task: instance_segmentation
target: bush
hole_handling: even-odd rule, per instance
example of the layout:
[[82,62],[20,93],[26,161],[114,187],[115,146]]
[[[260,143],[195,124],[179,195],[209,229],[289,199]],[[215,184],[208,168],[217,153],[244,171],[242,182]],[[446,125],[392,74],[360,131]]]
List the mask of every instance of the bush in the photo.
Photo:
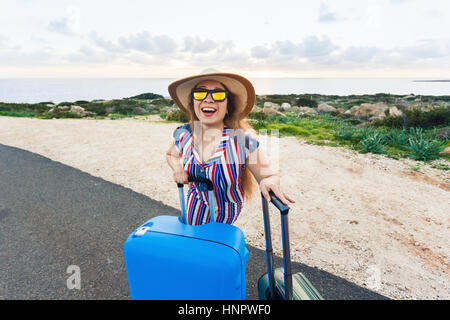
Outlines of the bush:
[[427,161],[432,160],[438,158],[439,153],[445,149],[445,143],[438,141],[434,140],[430,141],[422,136],[417,136],[417,137],[409,139],[409,151],[412,152],[408,156],[416,160],[420,160]]
[[318,102],[310,97],[301,97],[296,101],[296,105],[299,106],[307,106],[313,108],[317,108],[318,106]]
[[96,114],[100,116],[107,116],[106,107],[102,102],[92,102],[85,106],[82,107],[84,107],[86,111],[94,112]]
[[156,94],[152,93],[143,93],[129,98],[132,99],[154,99],[163,98],[163,99],[165,98],[161,95]]
[[407,131],[403,129],[404,130],[392,130],[386,134],[386,137],[390,144],[391,144],[398,147],[404,147],[408,142],[408,135]]
[[340,128],[335,134],[335,137],[340,139],[347,140],[351,140],[355,131],[353,128],[346,127],[342,127],[344,128]]
[[386,153],[384,152],[385,142],[385,138],[383,134],[379,132],[370,132],[370,133],[364,136],[360,143],[362,152],[369,152],[379,154]]
[[250,112],[250,115],[249,113],[248,118],[258,120],[266,120],[268,117],[268,115],[262,112]]
[[70,106],[74,104],[71,102],[62,102],[56,105],[59,106]]
[[265,99],[259,99],[261,98],[257,97],[257,105],[261,107],[264,105],[264,102],[269,101],[280,105],[283,103],[292,103],[292,101],[295,101],[296,97],[297,96],[293,94],[285,95],[274,94],[272,95],[268,95],[263,98]]
[[31,113],[35,114],[36,115],[43,113],[44,113],[49,109],[45,104],[39,103],[35,104],[23,103],[6,103],[0,105],[0,111],[20,112]]
[[78,106],[89,104],[89,101],[81,100],[76,101],[73,103],[76,105],[80,105]]
[[78,114],[67,111],[63,111],[65,112],[60,112],[55,114],[49,115],[51,119],[52,118],[62,119],[67,118],[73,118],[78,119],[82,118],[82,116]]
[[0,111],[0,116],[20,117],[32,117],[36,116],[36,114],[24,111],[18,111],[20,112],[14,111]]
[[175,121],[185,123],[189,121],[189,117],[183,111],[179,110],[176,111],[172,112],[171,112],[167,114],[167,120],[171,121]]
[[161,119],[167,119],[167,112],[161,112],[159,115]]
[[439,106],[432,109],[428,111],[422,111],[418,109],[405,110],[403,115],[394,117],[389,116],[381,120],[374,121],[374,126],[383,126],[395,128],[408,127],[414,127],[431,128],[444,125],[448,125],[450,122],[450,106]]

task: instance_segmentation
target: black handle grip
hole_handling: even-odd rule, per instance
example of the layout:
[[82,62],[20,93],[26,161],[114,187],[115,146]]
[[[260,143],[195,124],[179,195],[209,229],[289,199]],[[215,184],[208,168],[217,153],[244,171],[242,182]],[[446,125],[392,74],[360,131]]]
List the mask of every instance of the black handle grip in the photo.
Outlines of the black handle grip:
[[[289,210],[289,207],[288,207],[282,203],[280,199],[271,191],[270,190],[269,194],[272,204],[279,210],[282,215],[284,215],[288,214]],[[264,196],[262,194],[263,199],[265,200]]]
[[212,182],[209,180],[204,178],[200,178],[188,177],[188,181],[190,182],[194,182],[205,183],[207,186],[207,190],[210,191],[214,190],[214,186]]
[[[200,178],[188,177],[188,181],[190,182],[194,182],[205,183],[207,186],[207,190],[210,191],[214,190],[214,186],[212,182],[209,180],[204,178]],[[183,184],[177,183],[177,187],[180,188],[184,187],[183,186]]]

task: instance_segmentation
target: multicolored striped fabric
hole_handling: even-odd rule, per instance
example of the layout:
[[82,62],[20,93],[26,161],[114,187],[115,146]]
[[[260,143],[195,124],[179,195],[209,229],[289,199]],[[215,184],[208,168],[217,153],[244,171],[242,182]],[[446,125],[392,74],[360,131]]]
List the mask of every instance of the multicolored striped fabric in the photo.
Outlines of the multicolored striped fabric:
[[[213,198],[216,221],[221,223],[232,224],[236,221],[243,207],[244,194],[241,182],[242,174],[245,168],[245,162],[251,152],[252,152],[259,146],[259,142],[254,138],[241,130],[235,130],[224,128],[221,141],[214,154],[204,164],[200,160],[198,148],[193,138],[193,134],[189,123],[176,128],[173,135],[176,148],[182,155],[184,169],[188,172],[191,177],[206,178],[213,182],[215,199]],[[198,225],[208,223],[210,212],[206,186],[201,183],[193,183],[188,191],[186,211],[187,217],[187,223],[191,225]]]

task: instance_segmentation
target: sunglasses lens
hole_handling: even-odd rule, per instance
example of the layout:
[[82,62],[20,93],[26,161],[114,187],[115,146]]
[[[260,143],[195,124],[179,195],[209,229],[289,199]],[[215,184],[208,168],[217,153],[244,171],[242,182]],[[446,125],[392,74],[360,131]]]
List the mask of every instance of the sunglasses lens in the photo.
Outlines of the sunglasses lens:
[[207,94],[207,92],[205,91],[196,91],[194,92],[193,93],[193,98],[196,100],[202,100],[206,98]]
[[213,92],[212,94],[212,98],[216,101],[221,101],[225,100],[226,96],[226,92],[222,91],[218,92]]

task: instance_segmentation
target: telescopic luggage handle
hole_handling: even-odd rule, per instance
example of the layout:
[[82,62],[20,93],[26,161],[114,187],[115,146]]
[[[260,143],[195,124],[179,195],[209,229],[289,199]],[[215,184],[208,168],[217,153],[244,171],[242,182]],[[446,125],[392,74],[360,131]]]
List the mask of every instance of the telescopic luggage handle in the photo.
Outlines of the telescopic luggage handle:
[[[280,211],[281,218],[283,253],[284,274],[285,288],[285,299],[289,301],[292,297],[292,292],[293,288],[292,283],[292,272],[290,254],[289,234],[288,223],[288,216],[289,208],[281,202],[281,201],[271,190],[269,193],[271,199],[271,203]],[[263,214],[264,220],[264,225],[266,244],[266,252],[270,294],[273,299],[275,296],[275,285],[273,261],[273,252],[270,225],[270,220],[268,208],[268,203],[264,196],[261,193],[262,199]]]
[[[194,182],[205,183],[207,187],[210,206],[210,217],[209,222],[215,222],[216,218],[214,212],[214,202],[213,193],[214,187],[213,183],[209,180],[204,178],[200,178],[188,177],[188,181],[190,182]],[[182,222],[186,224],[187,223],[186,216],[186,210],[185,205],[183,188],[184,184],[178,183],[177,184],[177,185],[179,192],[180,201],[182,217]]]

